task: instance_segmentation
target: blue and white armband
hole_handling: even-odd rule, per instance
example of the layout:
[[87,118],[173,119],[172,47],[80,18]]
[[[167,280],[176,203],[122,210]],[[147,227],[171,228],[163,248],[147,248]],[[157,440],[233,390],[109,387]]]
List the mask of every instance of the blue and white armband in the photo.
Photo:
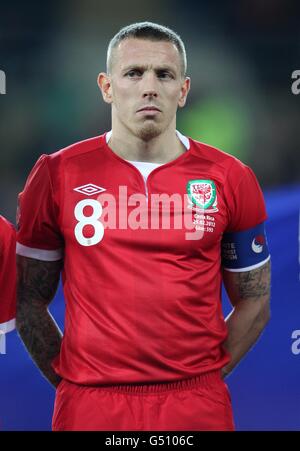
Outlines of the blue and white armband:
[[265,230],[265,224],[264,222],[250,229],[244,231],[224,233],[221,246],[222,246],[222,264],[223,268],[229,271],[238,272],[249,271],[258,268],[267,262],[270,258],[267,240]]

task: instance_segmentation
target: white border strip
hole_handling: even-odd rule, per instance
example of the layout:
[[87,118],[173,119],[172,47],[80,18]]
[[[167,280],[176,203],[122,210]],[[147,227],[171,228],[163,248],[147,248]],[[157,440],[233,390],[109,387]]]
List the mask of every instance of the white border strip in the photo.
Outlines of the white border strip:
[[0,323],[0,330],[2,333],[6,333],[10,332],[14,330],[16,326],[16,322],[15,318],[4,323]]
[[46,250],[33,248],[25,246],[19,243],[17,243],[16,248],[16,252],[18,255],[26,257],[44,261],[55,261],[59,260],[63,258],[63,254],[62,249],[52,250]]
[[259,268],[260,267],[264,265],[264,264],[270,260],[270,254],[266,259],[261,262],[251,266],[243,268],[233,269],[228,268],[224,267],[222,268],[230,272],[244,272]]

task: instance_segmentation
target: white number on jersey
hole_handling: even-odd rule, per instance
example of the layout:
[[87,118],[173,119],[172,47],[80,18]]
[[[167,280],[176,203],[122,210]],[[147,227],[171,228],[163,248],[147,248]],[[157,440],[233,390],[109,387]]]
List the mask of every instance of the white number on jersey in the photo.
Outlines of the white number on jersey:
[[[102,206],[99,201],[91,199],[84,199],[77,203],[74,210],[75,217],[78,222],[74,230],[76,239],[81,245],[86,246],[90,246],[98,244],[102,239],[104,235],[104,228],[103,224],[99,220],[102,214]],[[83,229],[85,225],[89,225],[93,226],[94,230],[94,235],[88,238],[83,236]],[[88,216],[84,216],[83,211],[86,206],[92,207],[93,211],[92,215]]]

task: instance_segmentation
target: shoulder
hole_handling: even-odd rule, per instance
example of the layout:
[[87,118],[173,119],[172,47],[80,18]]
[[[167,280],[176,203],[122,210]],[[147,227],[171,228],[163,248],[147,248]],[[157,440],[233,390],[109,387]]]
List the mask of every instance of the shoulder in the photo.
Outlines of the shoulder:
[[29,179],[33,179],[36,175],[38,179],[44,179],[50,177],[51,180],[53,176],[59,176],[61,170],[63,170],[70,162],[71,166],[73,162],[77,169],[77,170],[81,170],[83,164],[88,161],[90,165],[93,165],[94,158],[96,158],[100,151],[104,146],[105,134],[86,139],[72,144],[55,152],[48,154],[42,154],[36,162],[30,173]]
[[226,181],[226,180],[231,181],[235,183],[239,180],[252,169],[236,157],[218,148],[205,143],[194,140],[190,138],[191,150],[192,154],[197,158],[203,162],[205,161],[207,165],[212,167],[221,175],[223,180]]
[[224,168],[233,168],[231,167],[243,168],[246,166],[243,162],[236,157],[218,148],[208,144],[194,140],[190,138],[191,148],[192,153],[197,157],[218,165]]
[[103,146],[103,142],[105,134],[90,138],[80,141],[76,142],[72,144],[53,153],[47,155],[48,162],[51,164],[60,161],[64,161],[69,160],[75,158],[79,158],[89,153],[98,152]]

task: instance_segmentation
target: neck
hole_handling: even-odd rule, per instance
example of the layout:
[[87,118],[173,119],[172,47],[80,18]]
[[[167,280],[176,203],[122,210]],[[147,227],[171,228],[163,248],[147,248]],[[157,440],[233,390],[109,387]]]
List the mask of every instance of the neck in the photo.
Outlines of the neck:
[[140,138],[132,134],[127,133],[121,133],[112,126],[112,135],[109,141],[108,145],[116,154],[122,158],[133,161],[140,161],[158,163],[164,164],[176,158],[185,152],[186,149],[178,137],[176,133],[175,127],[170,128],[156,137],[149,141],[144,141]]

